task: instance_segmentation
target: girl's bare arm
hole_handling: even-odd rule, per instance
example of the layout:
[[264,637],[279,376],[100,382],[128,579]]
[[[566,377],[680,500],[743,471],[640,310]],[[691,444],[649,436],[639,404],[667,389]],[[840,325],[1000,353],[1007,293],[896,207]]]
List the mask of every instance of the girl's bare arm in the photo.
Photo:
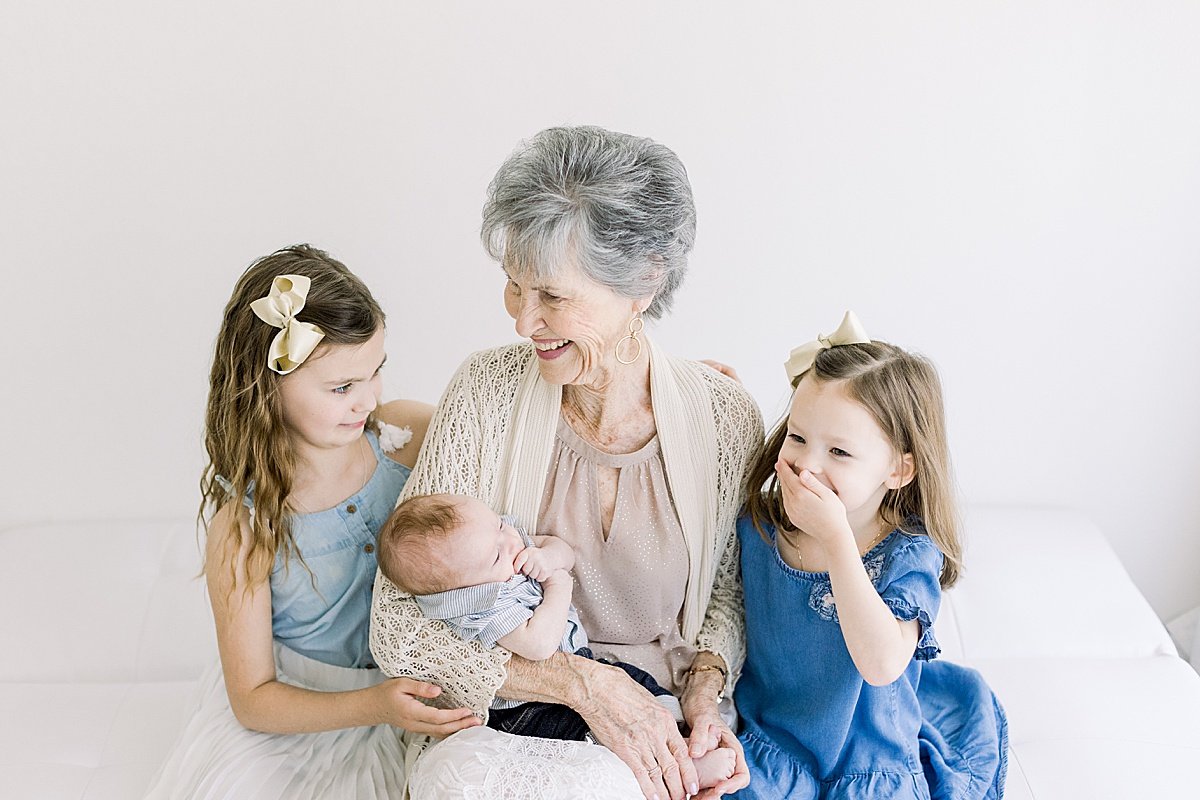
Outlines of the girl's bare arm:
[[218,646],[230,705],[238,721],[248,729],[274,733],[312,732],[386,723],[410,730],[443,736],[480,723],[469,709],[439,710],[424,705],[418,698],[432,698],[441,692],[439,687],[405,678],[392,679],[366,689],[342,692],[318,692],[277,681],[271,622],[271,594],[268,580],[248,585],[245,567],[247,531],[231,503],[220,510],[210,524],[205,573],[216,626]]

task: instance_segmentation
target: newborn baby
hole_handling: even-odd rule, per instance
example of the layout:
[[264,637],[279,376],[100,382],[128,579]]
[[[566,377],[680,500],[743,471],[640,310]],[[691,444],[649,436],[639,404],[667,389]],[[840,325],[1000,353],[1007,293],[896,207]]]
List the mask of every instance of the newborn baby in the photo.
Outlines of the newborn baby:
[[[553,536],[528,536],[507,517],[501,517],[481,501],[464,495],[417,495],[401,503],[380,529],[377,561],[383,574],[405,592],[413,595],[424,616],[442,620],[464,639],[476,639],[487,648],[498,645],[529,660],[543,660],[560,650],[593,659],[583,627],[571,603],[574,551],[565,541]],[[546,703],[520,703],[497,698],[490,708],[488,726],[514,734],[569,740],[591,740],[585,721],[570,707]],[[734,750],[720,747],[694,760],[701,789],[711,787],[732,775],[735,764]],[[623,670],[683,720],[678,700],[644,671],[630,664],[596,659]]]

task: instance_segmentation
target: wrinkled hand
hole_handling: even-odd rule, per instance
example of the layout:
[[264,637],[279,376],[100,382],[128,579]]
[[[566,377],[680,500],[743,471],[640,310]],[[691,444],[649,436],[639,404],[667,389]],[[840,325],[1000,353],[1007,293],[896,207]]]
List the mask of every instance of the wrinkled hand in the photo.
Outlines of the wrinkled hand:
[[607,747],[630,768],[646,798],[681,800],[698,789],[696,772],[672,714],[648,692],[629,678],[622,670],[597,663],[588,676],[588,695],[595,700],[578,709],[598,742]]
[[522,573],[531,578],[540,582],[545,582],[555,570],[552,561],[543,550],[535,546],[529,546],[520,551],[514,560],[514,566]]
[[440,709],[426,705],[418,698],[434,698],[442,693],[441,687],[429,683],[401,677],[387,680],[373,688],[379,693],[384,722],[413,732],[429,734],[443,738],[460,730],[482,724],[482,720],[468,708]]
[[[749,785],[749,774],[742,745],[720,716],[717,697],[724,683],[724,676],[714,671],[691,674],[681,699],[681,705],[685,721],[690,729],[689,742],[689,754],[694,760],[719,747],[729,747],[735,753],[735,765],[733,774],[726,780],[702,792],[698,797],[704,800],[713,800]],[[697,656],[697,662],[709,654],[702,653]]]
[[796,471],[793,466],[779,458],[775,466],[780,485],[785,512],[794,526],[823,544],[845,536],[853,537],[853,532],[849,524],[845,507],[838,496],[807,469]]
[[693,758],[698,758],[706,753],[719,747],[728,747],[735,752],[735,770],[729,778],[697,795],[697,800],[712,800],[746,787],[749,783],[750,778],[742,744],[728,727],[717,711],[716,704],[711,704],[711,710],[698,713],[688,720],[691,730],[689,738],[689,755]]

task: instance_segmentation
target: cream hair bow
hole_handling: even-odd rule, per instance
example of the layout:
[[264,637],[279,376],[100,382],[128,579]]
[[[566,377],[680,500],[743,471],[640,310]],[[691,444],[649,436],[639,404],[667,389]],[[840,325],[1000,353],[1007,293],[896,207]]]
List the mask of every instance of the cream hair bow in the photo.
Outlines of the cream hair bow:
[[847,311],[839,327],[829,336],[818,335],[817,339],[793,349],[785,365],[789,380],[794,386],[798,378],[805,372],[812,367],[818,354],[821,350],[840,345],[871,343],[870,338],[856,316],[852,311]]
[[283,329],[273,338],[268,355],[268,368],[282,375],[290,373],[304,362],[324,337],[324,332],[313,324],[297,320],[296,316],[304,307],[311,283],[310,277],[298,275],[281,275],[274,278],[269,294],[251,303],[251,308],[258,317],[270,325]]

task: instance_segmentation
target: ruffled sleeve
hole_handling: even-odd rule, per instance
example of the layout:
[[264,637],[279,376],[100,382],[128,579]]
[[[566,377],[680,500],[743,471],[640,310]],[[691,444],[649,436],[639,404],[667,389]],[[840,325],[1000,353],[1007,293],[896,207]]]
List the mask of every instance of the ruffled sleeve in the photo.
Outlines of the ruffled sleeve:
[[941,652],[934,633],[934,624],[941,603],[941,589],[939,581],[943,560],[942,554],[927,535],[904,536],[904,544],[892,550],[877,583],[880,595],[897,619],[904,621],[917,620],[920,627],[919,639],[916,647],[915,658],[928,661],[935,658]]

